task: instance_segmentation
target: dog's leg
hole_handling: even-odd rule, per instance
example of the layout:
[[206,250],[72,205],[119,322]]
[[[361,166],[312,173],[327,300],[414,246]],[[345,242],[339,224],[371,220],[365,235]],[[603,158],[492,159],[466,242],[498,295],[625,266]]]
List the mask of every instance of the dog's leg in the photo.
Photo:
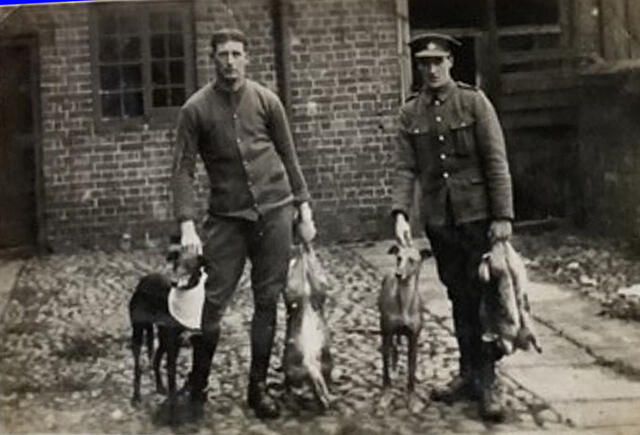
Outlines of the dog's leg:
[[167,330],[167,373],[168,395],[168,401],[171,421],[173,422],[175,417],[176,399],[176,371],[177,361],[180,345],[180,335],[179,330],[172,328]]
[[393,333],[382,332],[382,348],[381,348],[383,363],[383,377],[382,394],[379,405],[382,409],[386,409],[389,405],[391,401],[390,387],[391,383],[390,374],[390,368],[392,356],[393,340]]
[[156,386],[156,392],[160,394],[166,394],[166,392],[160,371],[161,369],[161,364],[163,356],[167,353],[167,343],[169,339],[167,331],[165,327],[158,327],[159,346],[154,355],[153,362],[153,368]]
[[407,395],[407,407],[412,412],[417,412],[416,406],[418,405],[414,395],[416,379],[417,357],[417,349],[419,333],[419,329],[418,331],[412,331],[407,335],[408,341],[408,372]]
[[134,362],[134,374],[133,391],[132,404],[137,405],[140,401],[140,381],[141,375],[140,358],[143,336],[144,326],[135,322],[132,326],[132,338],[131,345]]
[[152,360],[154,353],[154,326],[150,323],[145,329],[146,335],[146,339],[147,351],[148,361],[152,361]]
[[415,389],[416,372],[417,360],[417,341],[418,333],[413,331],[407,335],[408,341],[408,377],[407,390],[411,395]]
[[398,348],[401,344],[401,335],[396,334],[391,337],[391,367],[393,371],[397,373],[399,354]]

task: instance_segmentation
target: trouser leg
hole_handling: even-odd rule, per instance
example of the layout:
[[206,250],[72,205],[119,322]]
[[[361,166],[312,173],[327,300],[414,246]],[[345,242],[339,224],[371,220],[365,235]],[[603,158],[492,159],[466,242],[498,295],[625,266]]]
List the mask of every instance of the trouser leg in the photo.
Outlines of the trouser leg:
[[275,333],[276,323],[277,302],[286,285],[291,253],[293,206],[287,206],[268,213],[254,225],[249,246],[249,254],[252,264],[252,286],[254,301],[254,310],[251,327],[251,362],[248,391],[248,401],[258,417],[273,418],[279,414],[278,406],[266,393],[266,381]]
[[205,239],[203,254],[207,260],[209,277],[205,286],[205,299],[202,320],[202,335],[193,339],[194,346],[193,355],[193,367],[189,382],[192,395],[197,398],[204,397],[204,391],[207,387],[212,361],[220,335],[220,321],[232,296],[244,268],[247,254],[247,245],[245,239],[248,222],[243,220],[218,217],[209,217],[204,227]]
[[288,206],[273,211],[262,218],[256,223],[249,247],[249,254],[252,264],[252,287],[254,299],[254,310],[251,329],[251,346],[252,352],[251,361],[250,380],[265,381],[276,327],[276,320],[277,302],[287,283],[287,277],[291,253],[293,206]]
[[477,396],[477,377],[482,361],[482,328],[480,322],[480,304],[482,297],[482,289],[477,274],[477,267],[482,254],[488,250],[488,240],[486,234],[488,226],[485,221],[456,225],[450,224],[426,229],[435,257],[440,279],[447,288],[448,297],[451,301],[455,336],[458,342],[460,357],[459,363],[460,373],[446,389],[434,392],[435,399],[441,398],[446,401],[452,401],[462,398],[473,398]]

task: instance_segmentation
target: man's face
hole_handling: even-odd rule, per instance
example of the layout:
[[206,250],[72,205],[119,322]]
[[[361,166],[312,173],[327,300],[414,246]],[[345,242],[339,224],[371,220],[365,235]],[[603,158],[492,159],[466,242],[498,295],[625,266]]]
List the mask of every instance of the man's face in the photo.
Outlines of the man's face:
[[246,67],[248,60],[243,43],[239,41],[227,41],[222,43],[218,43],[212,56],[218,77],[228,82],[235,82],[244,79]]
[[417,63],[417,67],[422,76],[424,83],[430,88],[438,88],[444,85],[451,80],[450,71],[453,65],[453,58],[450,56],[425,57],[416,59]]

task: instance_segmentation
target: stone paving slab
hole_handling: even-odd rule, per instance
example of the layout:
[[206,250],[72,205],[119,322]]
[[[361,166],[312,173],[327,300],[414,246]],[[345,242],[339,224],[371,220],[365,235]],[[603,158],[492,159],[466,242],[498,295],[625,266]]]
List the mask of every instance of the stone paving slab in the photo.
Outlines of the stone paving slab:
[[576,427],[585,428],[600,428],[630,425],[637,425],[640,434],[640,401],[636,400],[626,400],[599,400],[584,402],[562,402],[554,403],[554,408],[563,414],[566,418],[570,418],[572,422]]
[[594,364],[597,360],[583,349],[583,348],[569,342],[564,338],[559,336],[551,329],[544,325],[538,323],[536,326],[536,334],[539,342],[543,349],[543,353],[540,354],[533,350],[526,352],[519,351],[505,359],[501,366],[507,370],[511,368],[533,367],[550,366],[574,366]]
[[544,398],[552,403],[560,401],[573,401],[619,399],[640,399],[640,382],[633,382],[609,369],[593,365],[595,366],[548,366],[526,367],[510,367],[509,372],[522,385],[539,396]]
[[13,288],[19,272],[24,264],[23,260],[0,260],[0,319],[1,319],[7,304],[10,292]]
[[[640,434],[640,426],[632,425],[626,425],[628,426],[604,427],[587,429],[565,428],[560,428],[554,429],[553,435],[636,435]],[[500,430],[496,430],[495,432],[491,431],[486,433],[494,433],[502,435],[540,435],[544,433],[539,430],[529,431],[519,431],[515,432],[508,430],[504,431]]]
[[565,298],[531,303],[534,315],[569,337],[590,348],[611,347],[615,345],[640,345],[640,329],[637,322],[632,322],[600,316],[602,310],[598,303],[576,295]]
[[556,301],[569,298],[575,294],[574,292],[568,290],[562,289],[556,285],[552,284],[530,281],[527,291],[529,300],[533,303],[537,302]]

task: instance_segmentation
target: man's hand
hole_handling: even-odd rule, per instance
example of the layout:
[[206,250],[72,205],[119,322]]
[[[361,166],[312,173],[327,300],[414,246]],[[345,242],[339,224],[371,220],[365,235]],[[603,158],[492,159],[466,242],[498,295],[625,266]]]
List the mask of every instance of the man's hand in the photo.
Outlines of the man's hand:
[[180,226],[181,230],[181,246],[183,251],[188,254],[193,255],[202,255],[202,243],[196,231],[194,223],[192,220],[188,220],[182,222]]
[[412,246],[411,228],[409,223],[406,219],[404,213],[397,213],[395,223],[395,234],[399,244],[405,247],[409,247]]
[[305,243],[310,243],[315,237],[317,232],[313,218],[311,209],[308,202],[304,202],[300,204],[298,212],[299,213],[297,225],[296,226],[298,234]]
[[512,234],[512,226],[510,220],[495,220],[491,222],[489,233],[489,238],[492,244],[493,243],[509,240]]

